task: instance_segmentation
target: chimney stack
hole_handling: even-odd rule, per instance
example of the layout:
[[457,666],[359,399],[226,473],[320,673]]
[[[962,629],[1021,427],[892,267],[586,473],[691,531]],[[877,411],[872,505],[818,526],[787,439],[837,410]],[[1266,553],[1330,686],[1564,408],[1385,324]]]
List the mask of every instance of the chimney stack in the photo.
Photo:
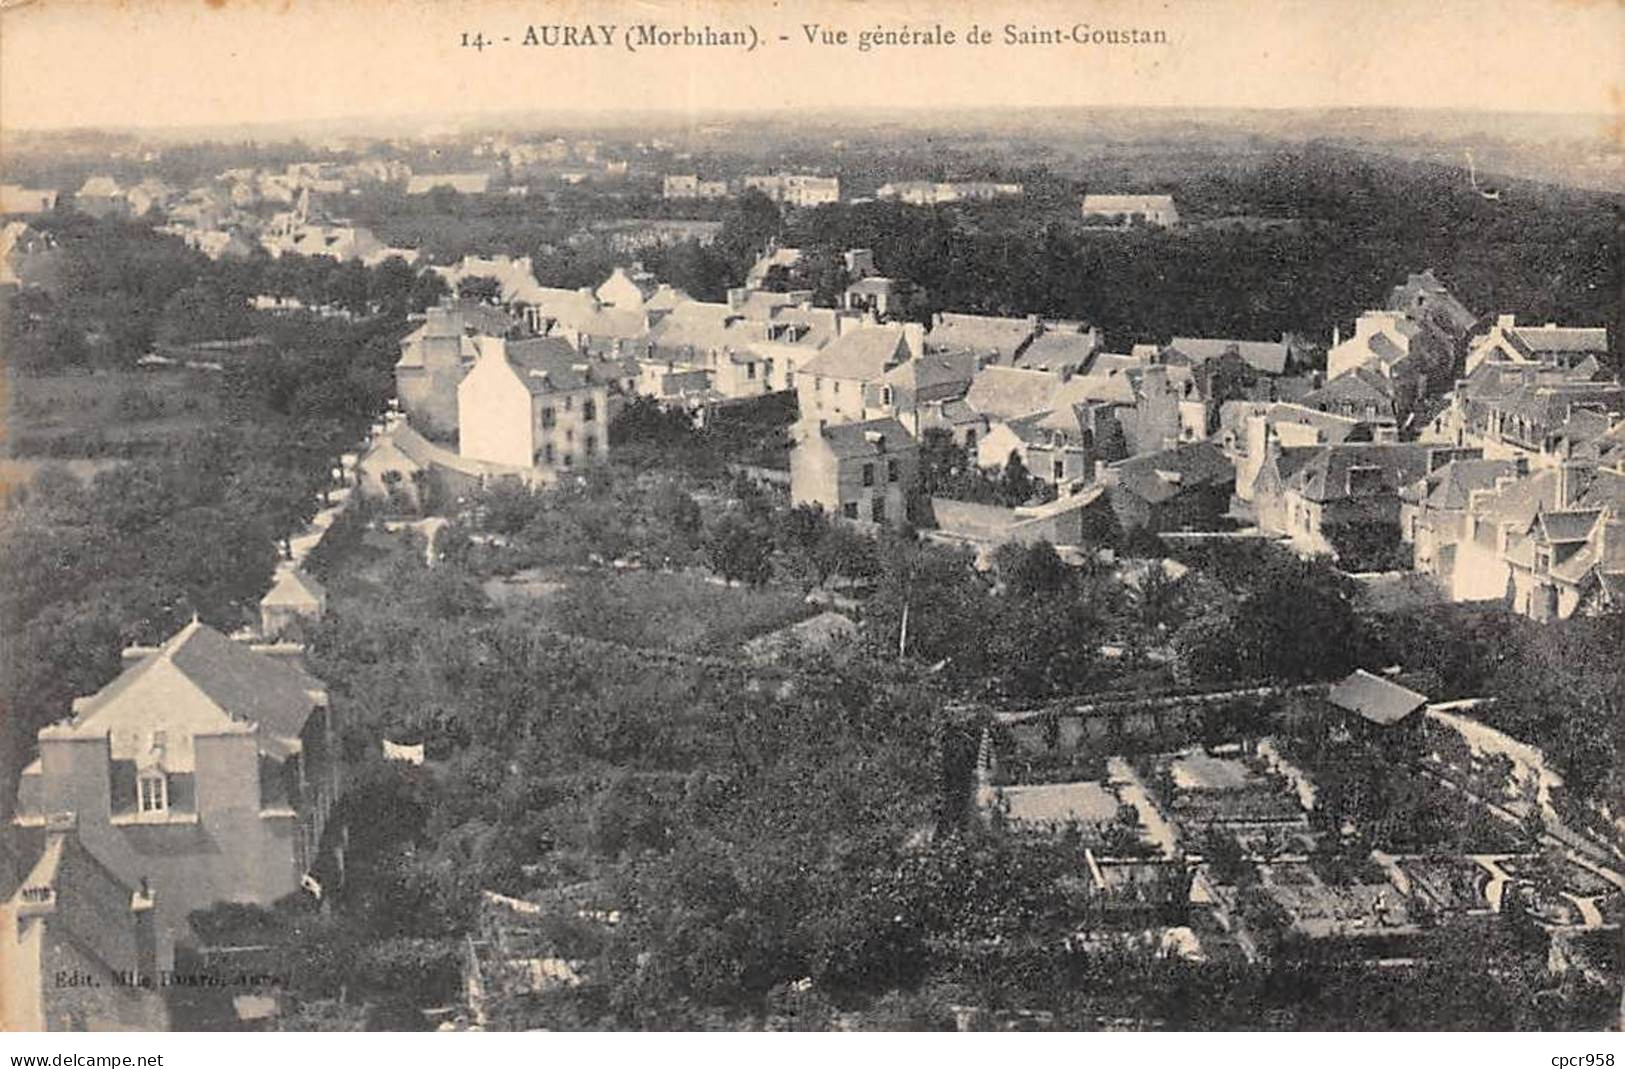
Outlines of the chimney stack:
[[1573,507],[1582,492],[1582,475],[1581,466],[1568,462],[1562,462],[1556,468],[1555,506],[1559,509],[1567,509]]

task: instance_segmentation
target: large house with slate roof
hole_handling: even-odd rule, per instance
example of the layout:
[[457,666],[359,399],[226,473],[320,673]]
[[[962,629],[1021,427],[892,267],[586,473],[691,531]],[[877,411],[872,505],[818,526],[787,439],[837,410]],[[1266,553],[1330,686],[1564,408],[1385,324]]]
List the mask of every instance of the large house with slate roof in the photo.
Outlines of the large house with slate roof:
[[1501,315],[1488,331],[1472,340],[1466,358],[1465,373],[1470,374],[1487,361],[1535,365],[1566,370],[1593,371],[1606,359],[1609,345],[1606,327],[1563,327],[1551,322],[1542,326],[1518,325],[1514,315]]
[[79,843],[124,886],[149,888],[156,900],[156,922],[165,932],[184,933],[189,913],[225,901],[267,905],[298,889],[313,863],[339,784],[337,737],[324,685],[301,667],[303,648],[295,645],[250,646],[232,640],[194,619],[160,646],[126,648],[123,673],[96,693],[73,701],[72,717],[38,731],[38,758],[21,773],[14,821],[25,844],[67,818],[75,823]]
[[609,387],[589,361],[560,339],[548,337],[513,340],[486,336],[479,339],[480,355],[458,387],[459,421],[459,454],[464,458],[521,469],[539,469],[556,472],[596,463],[608,453]]
[[1478,458],[1475,450],[1411,443],[1344,443],[1333,445],[1271,448],[1253,484],[1253,497],[1260,528],[1289,538],[1294,548],[1304,554],[1329,554],[1335,552],[1327,532],[1336,525],[1391,525],[1397,534],[1401,521],[1401,490],[1451,461]]

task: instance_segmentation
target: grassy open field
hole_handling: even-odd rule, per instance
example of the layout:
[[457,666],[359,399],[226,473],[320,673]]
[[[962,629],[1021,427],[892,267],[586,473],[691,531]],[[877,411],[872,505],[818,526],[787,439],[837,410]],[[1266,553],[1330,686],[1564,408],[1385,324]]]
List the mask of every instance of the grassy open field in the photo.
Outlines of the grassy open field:
[[623,572],[564,572],[528,576],[520,584],[507,584],[493,600],[523,612],[538,624],[559,631],[639,647],[695,654],[726,653],[755,637],[803,620],[817,612],[794,591],[725,586],[695,575],[647,571]]
[[167,441],[218,420],[218,404],[213,372],[185,369],[166,369],[146,371],[106,372],[44,376],[8,375],[6,381],[4,452],[11,457],[91,458],[126,457],[161,451]]

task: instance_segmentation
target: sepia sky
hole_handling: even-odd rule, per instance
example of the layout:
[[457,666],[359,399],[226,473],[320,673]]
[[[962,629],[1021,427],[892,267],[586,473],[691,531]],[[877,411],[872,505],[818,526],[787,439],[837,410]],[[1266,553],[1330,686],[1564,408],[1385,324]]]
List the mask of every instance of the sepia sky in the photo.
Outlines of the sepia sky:
[[[524,111],[571,112],[1019,106],[1426,107],[1619,114],[1625,110],[1625,4],[1610,0],[1186,0],[1176,2],[1025,3],[903,0],[763,2],[759,0],[486,3],[415,0],[33,0],[0,15],[0,127],[230,125],[311,120]],[[941,26],[962,35],[973,22],[995,30],[995,44],[878,48],[805,45],[803,22],[847,29]],[[626,50],[621,37],[628,23],[755,30],[765,41],[755,52],[712,47]],[[1063,45],[1018,48],[997,43],[1004,26],[1163,30],[1169,43],[1149,46]],[[532,23],[616,24],[614,48],[529,48],[516,45]],[[482,52],[458,46],[464,31],[512,41]]]

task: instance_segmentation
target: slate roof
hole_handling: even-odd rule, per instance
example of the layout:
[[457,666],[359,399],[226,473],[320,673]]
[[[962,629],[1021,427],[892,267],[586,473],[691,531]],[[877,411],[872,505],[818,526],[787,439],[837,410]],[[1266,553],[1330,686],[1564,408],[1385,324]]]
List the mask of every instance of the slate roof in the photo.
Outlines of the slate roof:
[[1233,349],[1249,365],[1259,371],[1273,375],[1284,373],[1288,356],[1288,346],[1283,342],[1248,341],[1231,339],[1174,337],[1167,347],[1186,357],[1194,364],[1201,364],[1216,358]]
[[941,409],[941,415],[943,419],[951,424],[979,423],[984,418],[962,398],[956,398],[943,402]]
[[1236,469],[1215,444],[1207,442],[1181,444],[1173,448],[1130,458],[1111,465],[1109,470],[1113,484],[1150,503],[1166,502],[1191,491],[1233,483]]
[[852,329],[838,337],[799,369],[798,378],[808,376],[876,382],[894,365],[909,358],[908,347],[901,327],[878,326]]
[[962,397],[973,380],[977,364],[976,354],[965,351],[944,353],[931,353],[903,362],[885,373],[884,381],[899,386],[905,386],[913,391],[917,402],[923,403],[931,401]]
[[650,331],[649,318],[643,310],[599,307],[586,314],[570,318],[561,315],[553,330],[554,336],[563,336],[567,333],[583,335],[591,339],[610,339],[622,341],[634,341],[646,338]]
[[1425,696],[1359,668],[1331,689],[1328,699],[1334,706],[1356,714],[1373,723],[1386,726],[1401,721],[1427,704]]
[[1590,535],[1602,513],[1602,509],[1576,509],[1578,510],[1542,511],[1538,519],[1538,526],[1545,540],[1550,543],[1578,542],[1585,541]]
[[650,344],[664,350],[691,350],[696,354],[723,353],[733,351],[748,352],[754,344],[767,341],[768,323],[763,320],[752,320],[723,304],[700,302],[689,302],[678,306],[650,327],[648,338]]
[[508,466],[461,456],[457,451],[434,444],[426,439],[403,420],[379,436],[358,461],[358,467],[367,468],[389,458],[391,453],[397,453],[418,468],[442,467],[465,474],[476,476],[488,474],[515,474],[524,470]]
[[1271,427],[1286,424],[1303,424],[1314,428],[1324,436],[1326,444],[1334,444],[1345,440],[1365,424],[1355,418],[1321,411],[1304,405],[1290,402],[1225,401],[1219,407],[1219,422],[1221,427],[1233,429],[1244,434],[1246,421],[1253,416],[1262,416]]
[[1565,327],[1550,325],[1540,327],[1519,325],[1505,331],[1507,337],[1528,356],[1536,357],[1544,353],[1606,353],[1608,349],[1607,328]]
[[1374,404],[1380,413],[1394,414],[1395,398],[1393,384],[1385,376],[1368,366],[1363,365],[1345,372],[1304,397],[1301,403],[1305,406],[1352,404],[1359,405]]
[[1463,459],[1451,461],[1424,478],[1425,496],[1421,499],[1432,509],[1463,510],[1470,504],[1472,490],[1493,489],[1499,479],[1517,474],[1517,467],[1514,462],[1506,460]]
[[1135,368],[1145,366],[1151,359],[1150,354],[1132,355],[1100,352],[1095,354],[1083,370],[1089,375],[1102,376],[1119,373]]
[[887,417],[868,421],[827,425],[818,432],[836,456],[841,459],[895,455],[901,451],[913,448],[913,441],[901,424],[894,418]]
[[315,578],[296,567],[278,569],[275,579],[270,589],[259,601],[262,606],[307,608],[320,605],[325,597],[325,589]]
[[1013,361],[1013,366],[1024,368],[1057,371],[1064,367],[1076,370],[1085,368],[1098,346],[1098,335],[1094,332],[1078,333],[1046,331],[1033,340]]
[[1506,485],[1496,494],[1479,502],[1471,511],[1486,522],[1478,535],[1479,540],[1488,542],[1492,548],[1495,544],[1492,527],[1507,527],[1520,533],[1527,531],[1542,508],[1555,504],[1557,486],[1556,471],[1546,468]]
[[940,313],[925,337],[928,348],[964,348],[986,353],[994,353],[1003,361],[1009,362],[1033,339],[1038,329],[1037,323],[1029,318],[996,317],[959,313]]
[[533,395],[581,390],[592,385],[589,362],[569,344],[557,337],[546,336],[506,342],[507,360]]
[[164,767],[170,771],[192,771],[192,736],[234,728],[257,731],[262,752],[279,760],[298,750],[300,733],[314,707],[326,701],[324,685],[287,659],[251,650],[194,619],[158,648],[143,655],[100,691],[75,701],[72,722],[44,729],[77,737],[110,736],[114,759],[135,759],[151,748],[152,731],[165,731]]
[[1390,292],[1389,309],[1412,313],[1419,307],[1430,317],[1441,319],[1456,337],[1464,336],[1477,322],[1478,317],[1463,305],[1440,281],[1429,268],[1418,274],[1410,274],[1405,282]]
[[977,373],[966,395],[966,401],[977,411],[990,418],[1009,419],[1049,410],[1054,407],[1054,396],[1061,380],[1057,373],[1000,366],[989,366]]
[[1429,462],[1429,447],[1418,443],[1346,443],[1305,448],[1311,453],[1304,464],[1290,476],[1286,485],[1311,501],[1324,502],[1346,499],[1349,495],[1349,473],[1351,469],[1375,469],[1384,492],[1397,492],[1400,488],[1421,478],[1427,473]]
[[789,337],[768,340],[773,344],[792,344],[809,348],[822,348],[837,336],[840,318],[836,310],[794,305],[776,308],[769,319],[768,326],[791,325],[804,328],[793,339]]
[[537,285],[516,291],[513,300],[533,306],[541,310],[544,316],[564,321],[576,321],[588,318],[598,311],[599,305],[595,296],[590,292]]
[[[90,852],[75,832],[49,833],[41,853],[3,909],[16,919],[7,960],[7,982],[17,984],[15,1010],[27,1005],[42,1010],[64,992],[60,979],[61,950],[69,946],[76,957],[94,961],[104,975],[126,975],[139,969],[142,954],[133,907],[137,893]],[[75,998],[74,1003],[89,1013],[82,1026],[91,1031],[124,1030],[163,1030],[169,1025],[161,996],[151,987],[113,984],[90,1006]],[[46,1027],[46,1021],[19,1018],[10,1022],[12,1028]],[[46,905],[40,912],[28,909],[37,902]]]

